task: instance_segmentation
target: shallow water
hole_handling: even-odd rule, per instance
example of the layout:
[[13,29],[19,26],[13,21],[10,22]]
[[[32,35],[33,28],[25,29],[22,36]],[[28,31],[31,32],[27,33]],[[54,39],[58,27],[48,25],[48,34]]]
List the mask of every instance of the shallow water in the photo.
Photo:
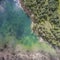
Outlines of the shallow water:
[[7,37],[11,36],[11,40],[9,41],[13,40],[13,37],[14,39],[15,37],[14,42],[16,38],[17,41],[19,42],[20,40],[22,44],[27,45],[31,45],[31,44],[36,42],[37,40],[37,39],[36,35],[33,34],[31,28],[30,24],[31,26],[31,20],[29,16],[21,9],[18,2],[13,0],[4,0],[6,1],[3,0],[1,1],[0,2],[0,38],[1,36],[0,40],[2,41],[2,39],[5,43],[7,39],[7,42],[10,38]]

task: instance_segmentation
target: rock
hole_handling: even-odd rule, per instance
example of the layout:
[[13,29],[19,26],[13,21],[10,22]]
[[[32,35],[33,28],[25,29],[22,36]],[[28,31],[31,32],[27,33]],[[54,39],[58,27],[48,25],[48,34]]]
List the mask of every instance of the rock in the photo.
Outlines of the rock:
[[[21,51],[23,50],[19,51],[19,53],[15,51],[14,50],[14,55],[13,53],[12,55],[13,51],[12,52],[8,51],[9,49],[6,49],[1,52],[0,50],[0,60],[60,60],[60,58],[58,56],[54,55],[51,54],[43,51],[36,51],[38,52],[32,51],[23,51],[25,52]],[[11,50],[12,49],[10,49],[10,50]]]

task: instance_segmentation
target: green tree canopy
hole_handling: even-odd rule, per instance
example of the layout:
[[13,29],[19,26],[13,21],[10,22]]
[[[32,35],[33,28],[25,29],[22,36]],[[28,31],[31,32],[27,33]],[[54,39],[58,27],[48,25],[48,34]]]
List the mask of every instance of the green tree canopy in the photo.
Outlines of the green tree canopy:
[[60,0],[23,0],[25,7],[27,7],[31,12],[30,18],[33,14],[32,20],[34,24],[33,23],[33,28],[32,28],[35,34],[36,33],[40,38],[40,36],[46,41],[51,44],[53,45],[51,46],[59,47],[60,49]]

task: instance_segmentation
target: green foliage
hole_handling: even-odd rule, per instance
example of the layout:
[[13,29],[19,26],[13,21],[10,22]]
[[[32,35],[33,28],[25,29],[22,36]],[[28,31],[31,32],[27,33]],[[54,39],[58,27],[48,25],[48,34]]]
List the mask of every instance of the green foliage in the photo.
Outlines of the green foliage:
[[[39,36],[43,37],[45,41],[47,41],[51,44],[53,45],[51,46],[58,47],[60,48],[60,14],[59,16],[60,12],[60,8],[58,7],[60,7],[59,3],[60,5],[60,0],[23,0],[24,4],[31,12],[31,17],[33,13],[34,17],[33,15],[32,20],[34,24],[33,23],[33,28],[32,28],[35,33],[39,35],[37,36]],[[35,24],[36,24],[36,25],[35,26]]]

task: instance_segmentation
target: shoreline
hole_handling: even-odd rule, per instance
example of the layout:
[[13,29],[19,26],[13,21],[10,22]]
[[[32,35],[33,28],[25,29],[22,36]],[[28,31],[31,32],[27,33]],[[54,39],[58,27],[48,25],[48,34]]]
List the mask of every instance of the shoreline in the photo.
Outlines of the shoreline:
[[25,12],[31,19],[33,23],[35,23],[35,19],[36,20],[34,15],[30,9],[29,11],[29,8],[25,6],[24,2],[22,1],[24,0],[19,0],[19,1],[21,5],[21,6]]
[[34,14],[24,5],[23,0],[19,0],[20,4],[22,8],[25,12],[31,19],[32,21],[31,26],[32,32],[33,34],[33,24],[32,24],[34,20]]
[[24,4],[22,0],[19,0],[21,5],[21,6],[26,13],[27,14],[30,16],[31,16],[31,12]]

